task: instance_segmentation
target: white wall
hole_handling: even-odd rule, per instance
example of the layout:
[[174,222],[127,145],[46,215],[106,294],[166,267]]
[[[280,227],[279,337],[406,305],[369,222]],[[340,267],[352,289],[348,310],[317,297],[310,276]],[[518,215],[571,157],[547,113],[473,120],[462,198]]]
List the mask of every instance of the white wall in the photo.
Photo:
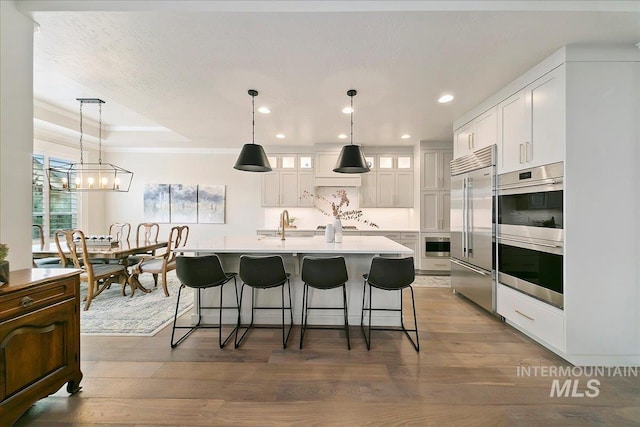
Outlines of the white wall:
[[28,237],[31,233],[31,212],[32,200],[28,196],[31,192],[31,160],[33,136],[33,24],[31,20],[16,9],[16,1],[0,1],[0,184],[0,242],[8,244],[10,250],[8,258],[12,270],[31,267],[31,243]]
[[[189,242],[193,243],[206,240],[213,236],[246,234],[255,235],[256,229],[262,228],[264,219],[260,208],[261,188],[261,173],[243,172],[233,169],[238,153],[177,153],[160,153],[111,153],[103,154],[107,161],[134,172],[133,181],[129,193],[110,193],[105,196],[105,208],[103,213],[91,211],[91,215],[103,216],[105,229],[112,222],[130,222],[134,231],[138,223],[145,222],[143,207],[143,193],[145,184],[192,184],[226,185],[226,216],[225,224],[189,224],[190,230]],[[161,224],[161,237],[168,235],[171,224]]]

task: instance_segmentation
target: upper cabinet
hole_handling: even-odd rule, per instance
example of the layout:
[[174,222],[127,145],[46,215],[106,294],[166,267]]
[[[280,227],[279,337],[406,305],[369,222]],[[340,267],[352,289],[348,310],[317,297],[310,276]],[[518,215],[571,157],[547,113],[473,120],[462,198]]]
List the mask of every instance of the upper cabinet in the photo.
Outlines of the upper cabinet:
[[454,132],[454,157],[457,158],[467,155],[481,148],[498,143],[498,115],[496,107],[493,107],[471,121]]
[[313,154],[281,154],[268,156],[273,171],[264,173],[262,177],[262,207],[282,207],[313,206],[313,200],[308,198],[302,199],[301,197],[305,190],[313,193]]
[[502,102],[498,105],[501,154],[497,167],[499,174],[547,164],[562,161],[564,157],[565,138],[564,134],[565,112],[565,69],[563,65],[546,74]]
[[421,190],[450,190],[450,163],[453,158],[453,154],[451,150],[442,150],[430,149],[421,151]]
[[360,190],[360,207],[414,207],[414,178],[413,155],[409,154],[379,154],[365,157],[372,171],[362,174],[362,186]]

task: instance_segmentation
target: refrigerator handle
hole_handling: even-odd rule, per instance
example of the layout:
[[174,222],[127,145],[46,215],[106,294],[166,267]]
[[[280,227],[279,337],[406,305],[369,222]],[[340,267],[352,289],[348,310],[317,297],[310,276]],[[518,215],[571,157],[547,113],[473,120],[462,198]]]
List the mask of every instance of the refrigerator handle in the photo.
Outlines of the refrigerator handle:
[[473,208],[472,204],[473,198],[473,178],[468,178],[467,185],[467,209],[465,213],[467,217],[466,224],[466,240],[467,256],[470,257],[473,255],[473,241],[471,232],[473,227],[473,217],[472,212]]
[[467,177],[463,178],[462,201],[463,205],[462,210],[462,240],[463,256],[465,257],[467,256],[466,251],[467,253],[466,240],[466,224],[467,216],[466,218],[467,206],[467,194],[466,196],[467,188]]

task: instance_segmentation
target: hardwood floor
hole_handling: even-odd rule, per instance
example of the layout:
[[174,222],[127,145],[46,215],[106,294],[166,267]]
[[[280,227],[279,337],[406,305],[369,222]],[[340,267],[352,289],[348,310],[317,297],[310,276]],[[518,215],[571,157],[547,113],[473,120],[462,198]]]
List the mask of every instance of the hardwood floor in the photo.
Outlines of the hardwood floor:
[[[640,377],[601,377],[598,397],[550,397],[552,381],[557,377],[518,376],[517,366],[569,366],[566,362],[446,288],[415,288],[422,352],[416,353],[404,334],[396,332],[374,332],[371,351],[367,351],[359,327],[351,328],[352,350],[347,351],[342,331],[308,330],[304,350],[298,350],[299,328],[294,328],[286,351],[282,349],[278,330],[257,329],[249,334],[240,349],[218,349],[216,330],[197,331],[175,350],[169,347],[170,327],[153,337],[110,337],[82,336],[83,390],[75,396],[68,396],[64,390],[38,402],[18,421],[17,426],[139,426],[143,425],[200,426],[255,425],[262,426],[309,425],[362,426],[366,425],[547,426],[640,426]],[[580,380],[579,391],[586,391],[588,377],[570,377]]]

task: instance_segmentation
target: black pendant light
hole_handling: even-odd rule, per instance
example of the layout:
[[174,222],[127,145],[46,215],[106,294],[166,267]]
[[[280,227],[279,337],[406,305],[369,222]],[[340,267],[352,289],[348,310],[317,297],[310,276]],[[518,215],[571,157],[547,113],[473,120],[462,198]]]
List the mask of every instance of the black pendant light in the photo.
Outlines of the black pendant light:
[[235,169],[244,171],[255,172],[267,172],[272,171],[269,161],[262,146],[255,143],[255,109],[254,98],[258,95],[258,91],[251,89],[247,92],[252,98],[252,144],[244,144],[237,160],[234,166]]
[[335,167],[332,171],[340,173],[366,173],[370,171],[370,169],[366,161],[365,157],[360,148],[360,146],[353,144],[353,97],[357,94],[356,90],[352,89],[347,92],[347,95],[351,97],[350,124],[350,133],[351,139],[350,145],[343,146]]

